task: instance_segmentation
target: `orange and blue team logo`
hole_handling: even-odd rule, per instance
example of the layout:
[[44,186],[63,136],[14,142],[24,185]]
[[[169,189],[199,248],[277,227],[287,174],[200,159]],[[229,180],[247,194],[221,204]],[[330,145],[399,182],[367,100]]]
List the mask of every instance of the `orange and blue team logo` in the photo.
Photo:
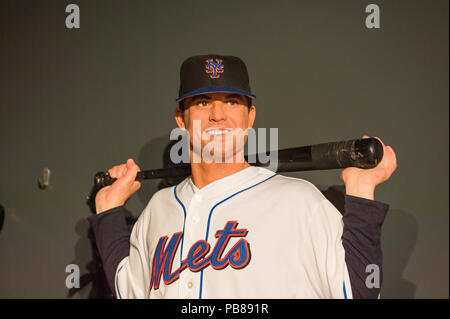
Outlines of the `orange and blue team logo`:
[[224,67],[221,59],[215,59],[215,63],[213,58],[211,58],[206,60],[206,73],[209,74],[212,79],[215,79],[220,77],[220,74],[224,72]]
[[230,266],[235,269],[243,269],[250,261],[250,249],[249,244],[246,239],[242,238],[238,240],[234,246],[227,251],[225,249],[231,237],[245,237],[247,234],[247,229],[236,229],[238,221],[228,221],[223,229],[219,230],[214,234],[217,241],[212,251],[209,253],[211,246],[206,240],[200,240],[193,244],[189,250],[186,258],[181,261],[181,266],[172,272],[172,266],[176,252],[182,238],[182,232],[178,232],[172,235],[171,239],[168,242],[168,236],[160,237],[153,256],[152,269],[150,288],[155,290],[159,288],[161,277],[166,285],[170,284],[178,279],[181,272],[187,268],[194,272],[198,272],[209,266],[217,270]]

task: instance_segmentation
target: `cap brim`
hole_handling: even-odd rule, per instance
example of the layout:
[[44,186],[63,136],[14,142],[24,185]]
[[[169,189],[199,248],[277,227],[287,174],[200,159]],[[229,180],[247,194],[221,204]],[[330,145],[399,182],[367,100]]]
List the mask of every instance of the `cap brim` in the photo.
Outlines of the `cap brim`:
[[216,93],[220,92],[229,93],[234,93],[239,94],[253,98],[256,98],[256,96],[248,92],[234,88],[225,86],[209,86],[211,87],[207,87],[196,90],[183,95],[177,98],[176,101],[179,101],[186,98],[197,95],[207,93]]

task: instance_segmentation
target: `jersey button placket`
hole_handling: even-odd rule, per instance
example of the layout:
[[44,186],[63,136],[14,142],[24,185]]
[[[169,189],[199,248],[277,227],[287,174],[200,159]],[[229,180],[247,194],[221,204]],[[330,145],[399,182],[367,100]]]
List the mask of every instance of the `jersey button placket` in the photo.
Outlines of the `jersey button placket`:
[[[195,242],[204,238],[206,230],[200,217],[203,213],[207,215],[204,198],[200,193],[194,194],[186,213],[185,231],[184,235],[183,254],[183,260],[187,257],[189,250]],[[188,268],[181,272],[179,279],[179,294],[181,298],[193,299],[198,298],[198,287],[194,284],[196,281],[195,277],[200,275],[200,273],[192,273],[189,268]]]
[[201,201],[202,203],[203,197],[201,194],[197,193],[194,195],[194,199],[195,201],[200,203]]

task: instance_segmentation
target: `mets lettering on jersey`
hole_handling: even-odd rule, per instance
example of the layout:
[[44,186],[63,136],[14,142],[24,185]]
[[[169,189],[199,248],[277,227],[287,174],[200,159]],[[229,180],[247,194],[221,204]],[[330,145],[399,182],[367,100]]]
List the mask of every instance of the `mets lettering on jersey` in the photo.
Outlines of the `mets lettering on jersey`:
[[229,265],[236,269],[243,268],[248,264],[250,257],[250,251],[248,243],[245,239],[241,239],[222,257],[225,248],[231,236],[232,237],[244,236],[248,233],[246,229],[236,229],[237,221],[229,221],[225,226],[225,228],[216,232],[215,237],[218,238],[215,247],[209,256],[205,258],[210,249],[209,243],[204,240],[199,240],[190,248],[186,259],[181,262],[181,267],[172,273],[171,268],[175,254],[181,240],[182,234],[181,232],[174,234],[168,244],[164,251],[164,247],[168,238],[167,236],[161,237],[159,240],[154,254],[152,266],[152,274],[150,288],[158,289],[161,276],[163,274],[164,283],[167,285],[179,278],[180,272],[187,267],[192,271],[196,272],[210,265],[215,269],[222,269]]
[[189,177],[176,186],[160,190],[152,198],[134,226],[130,240],[130,254],[119,263],[116,272],[115,286],[117,298],[352,298],[351,289],[342,240],[343,223],[341,215],[316,187],[305,180],[278,175],[264,168],[250,167],[198,189]]

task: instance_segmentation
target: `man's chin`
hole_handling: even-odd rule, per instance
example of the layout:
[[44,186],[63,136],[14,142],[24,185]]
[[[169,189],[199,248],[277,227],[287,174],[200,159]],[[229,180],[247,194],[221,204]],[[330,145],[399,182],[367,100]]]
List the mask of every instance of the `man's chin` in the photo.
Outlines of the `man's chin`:
[[204,149],[204,152],[202,152],[202,159],[204,162],[211,163],[241,163],[245,162],[245,160],[243,156],[238,154],[233,150],[228,150],[228,152],[224,151],[218,152],[213,154],[209,153]]

